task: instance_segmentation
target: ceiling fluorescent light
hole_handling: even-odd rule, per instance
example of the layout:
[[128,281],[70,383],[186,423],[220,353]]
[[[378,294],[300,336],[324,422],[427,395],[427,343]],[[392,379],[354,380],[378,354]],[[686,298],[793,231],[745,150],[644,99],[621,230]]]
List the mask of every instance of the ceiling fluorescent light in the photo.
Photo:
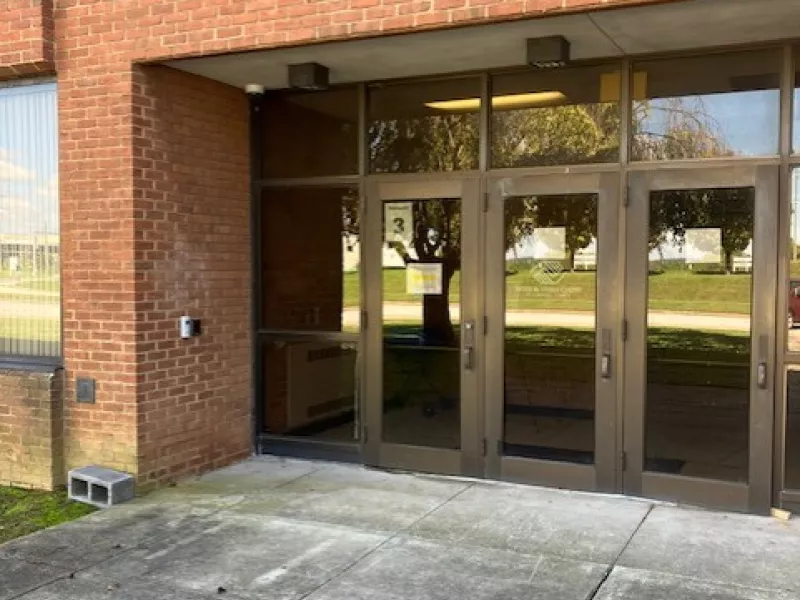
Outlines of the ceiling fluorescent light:
[[[566,100],[566,96],[562,93],[557,91],[539,92],[496,96],[492,98],[492,107],[496,109],[509,109],[534,107],[538,105],[557,103]],[[450,111],[478,111],[480,107],[480,98],[475,98],[429,102],[424,105],[434,109]]]

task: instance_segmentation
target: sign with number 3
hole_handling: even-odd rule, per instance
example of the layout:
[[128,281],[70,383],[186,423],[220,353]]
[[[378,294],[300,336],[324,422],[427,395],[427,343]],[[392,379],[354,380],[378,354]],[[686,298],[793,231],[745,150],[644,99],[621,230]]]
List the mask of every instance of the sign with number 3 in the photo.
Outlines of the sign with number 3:
[[393,202],[384,204],[384,228],[385,226],[384,238],[386,242],[399,242],[409,246],[413,237],[413,210],[412,203],[408,202]]

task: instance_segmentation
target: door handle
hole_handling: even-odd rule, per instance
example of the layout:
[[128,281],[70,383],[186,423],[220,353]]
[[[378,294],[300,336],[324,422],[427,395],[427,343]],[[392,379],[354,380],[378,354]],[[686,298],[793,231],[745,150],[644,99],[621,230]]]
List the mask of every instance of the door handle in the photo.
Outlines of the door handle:
[[607,329],[603,329],[601,332],[601,344],[602,351],[600,363],[600,374],[603,379],[611,379],[613,371],[612,362],[612,347],[611,330]]
[[760,389],[767,389],[767,364],[764,360],[758,364],[757,371],[757,384]]
[[761,359],[757,366],[756,381],[758,389],[767,389],[768,385],[768,365],[767,360],[769,348],[769,337],[766,335],[760,335],[759,340],[758,355]]
[[467,348],[463,350],[464,362],[464,367],[468,370],[474,370],[474,352],[473,348]]
[[611,379],[612,369],[611,365],[612,359],[610,353],[607,352],[602,354],[601,359],[601,377],[604,379]]
[[474,370],[475,329],[475,320],[468,320],[463,323],[463,353],[463,364],[465,369],[470,370]]

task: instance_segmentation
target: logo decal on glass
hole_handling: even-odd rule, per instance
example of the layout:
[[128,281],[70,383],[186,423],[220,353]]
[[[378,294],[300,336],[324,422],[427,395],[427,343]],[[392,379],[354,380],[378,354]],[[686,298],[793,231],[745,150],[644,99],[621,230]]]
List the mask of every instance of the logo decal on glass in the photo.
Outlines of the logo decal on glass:
[[543,261],[534,264],[531,270],[531,275],[539,284],[551,286],[559,284],[565,275],[562,261]]

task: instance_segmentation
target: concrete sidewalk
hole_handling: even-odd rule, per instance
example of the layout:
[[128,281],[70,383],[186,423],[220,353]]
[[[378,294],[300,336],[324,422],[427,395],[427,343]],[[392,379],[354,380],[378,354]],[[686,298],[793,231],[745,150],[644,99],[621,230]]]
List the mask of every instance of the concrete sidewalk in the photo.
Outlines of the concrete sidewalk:
[[800,598],[800,523],[680,508],[632,499],[566,492],[498,483],[376,472],[353,466],[271,458],[258,458],[75,522],[0,547],[0,599],[59,600],[279,599],[284,600],[505,600],[528,599],[551,600],[795,600]]

